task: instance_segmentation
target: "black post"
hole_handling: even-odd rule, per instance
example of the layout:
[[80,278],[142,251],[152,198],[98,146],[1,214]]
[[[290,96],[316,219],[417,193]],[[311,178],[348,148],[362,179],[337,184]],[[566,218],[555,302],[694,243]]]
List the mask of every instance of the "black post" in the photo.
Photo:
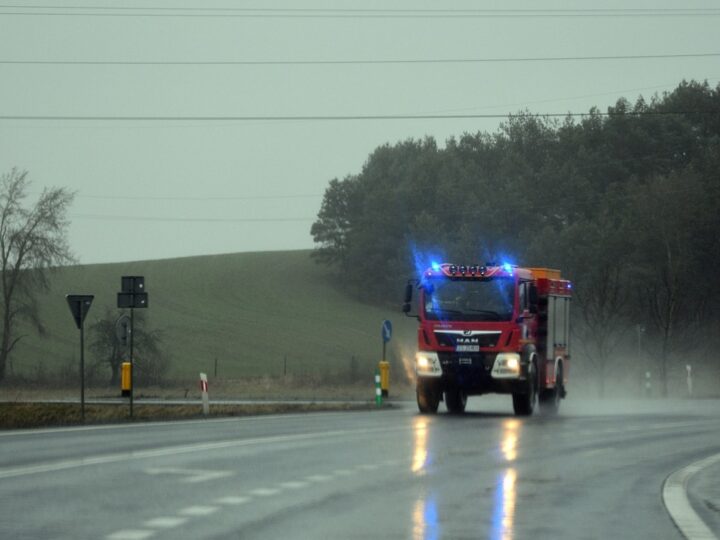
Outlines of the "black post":
[[84,423],[85,419],[85,413],[84,372],[84,302],[81,302],[80,305],[81,314],[80,335],[80,345],[81,349],[80,353],[80,370],[81,392],[81,422]]
[[130,378],[130,395],[129,406],[130,418],[133,419],[133,405],[134,383],[134,370],[133,353],[134,331],[134,311],[132,307],[130,309]]
[[383,340],[383,348],[382,357],[382,361],[386,361],[386,342],[387,341]]

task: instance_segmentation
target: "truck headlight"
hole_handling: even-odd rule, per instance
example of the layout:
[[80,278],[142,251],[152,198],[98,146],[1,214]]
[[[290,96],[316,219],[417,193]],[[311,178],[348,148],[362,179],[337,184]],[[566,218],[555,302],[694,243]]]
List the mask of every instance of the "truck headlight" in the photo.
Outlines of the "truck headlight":
[[499,353],[495,359],[491,373],[492,377],[501,379],[514,378],[518,378],[520,374],[520,355],[517,353]]
[[441,376],[442,372],[440,365],[439,358],[436,352],[428,351],[420,351],[416,354],[415,365],[416,373],[420,376],[428,376],[437,377]]

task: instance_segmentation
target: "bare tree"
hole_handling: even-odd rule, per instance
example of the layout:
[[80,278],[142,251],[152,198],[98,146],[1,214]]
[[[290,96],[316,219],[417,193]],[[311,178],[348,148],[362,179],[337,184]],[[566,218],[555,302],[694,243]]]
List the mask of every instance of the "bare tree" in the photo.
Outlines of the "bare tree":
[[[162,330],[150,330],[145,315],[142,311],[136,311],[134,318],[134,359],[135,381],[150,384],[161,384],[168,370],[170,359],[163,353]],[[89,348],[95,357],[96,362],[107,365],[110,369],[111,376],[109,382],[109,386],[117,386],[120,379],[121,364],[129,359],[129,349],[121,344],[116,334],[116,323],[118,316],[124,314],[107,307],[102,317],[98,318],[90,327],[90,332],[93,338]]]
[[66,212],[75,195],[64,188],[45,188],[35,203],[30,205],[25,204],[29,182],[26,171],[14,169],[0,177],[0,253],[2,328],[0,339],[0,381],[4,380],[8,358],[19,341],[25,336],[16,334],[18,322],[22,319],[29,320],[41,334],[44,328],[39,320],[35,293],[48,288],[48,270],[74,261],[67,242],[67,225]]

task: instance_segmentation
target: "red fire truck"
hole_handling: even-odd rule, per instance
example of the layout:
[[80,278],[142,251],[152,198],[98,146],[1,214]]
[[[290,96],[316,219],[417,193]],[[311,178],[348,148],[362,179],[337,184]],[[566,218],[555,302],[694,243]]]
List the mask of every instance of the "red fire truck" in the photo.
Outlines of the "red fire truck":
[[569,309],[572,292],[572,282],[560,278],[560,271],[546,268],[525,268],[507,264],[463,265],[434,263],[422,275],[421,279],[407,282],[403,311],[410,316],[413,289],[418,288],[418,350],[415,361],[417,403],[421,413],[436,413],[443,398],[449,413],[464,413],[468,396],[489,393],[512,394],[515,415],[531,415],[539,402],[541,411],[556,413],[561,399],[565,397],[570,354],[569,331]]

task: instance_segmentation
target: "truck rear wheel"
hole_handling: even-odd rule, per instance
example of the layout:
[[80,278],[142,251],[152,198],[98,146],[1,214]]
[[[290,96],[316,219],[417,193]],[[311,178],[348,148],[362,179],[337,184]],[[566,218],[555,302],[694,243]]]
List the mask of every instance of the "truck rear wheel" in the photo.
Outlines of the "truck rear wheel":
[[527,382],[527,388],[525,392],[519,393],[513,393],[513,407],[515,415],[520,416],[529,416],[533,413],[537,399],[537,379],[535,363],[531,361],[528,365]]
[[560,403],[563,393],[563,386],[562,365],[559,363],[556,375],[556,383],[554,388],[541,393],[539,401],[540,409],[543,414],[554,415],[558,413]]
[[454,389],[445,391],[445,403],[449,412],[453,414],[461,414],[465,411],[467,400],[467,394],[463,391],[459,389]]
[[418,379],[416,389],[417,402],[419,411],[424,414],[433,414],[437,412],[440,399],[440,393],[434,381],[426,381],[422,379]]

